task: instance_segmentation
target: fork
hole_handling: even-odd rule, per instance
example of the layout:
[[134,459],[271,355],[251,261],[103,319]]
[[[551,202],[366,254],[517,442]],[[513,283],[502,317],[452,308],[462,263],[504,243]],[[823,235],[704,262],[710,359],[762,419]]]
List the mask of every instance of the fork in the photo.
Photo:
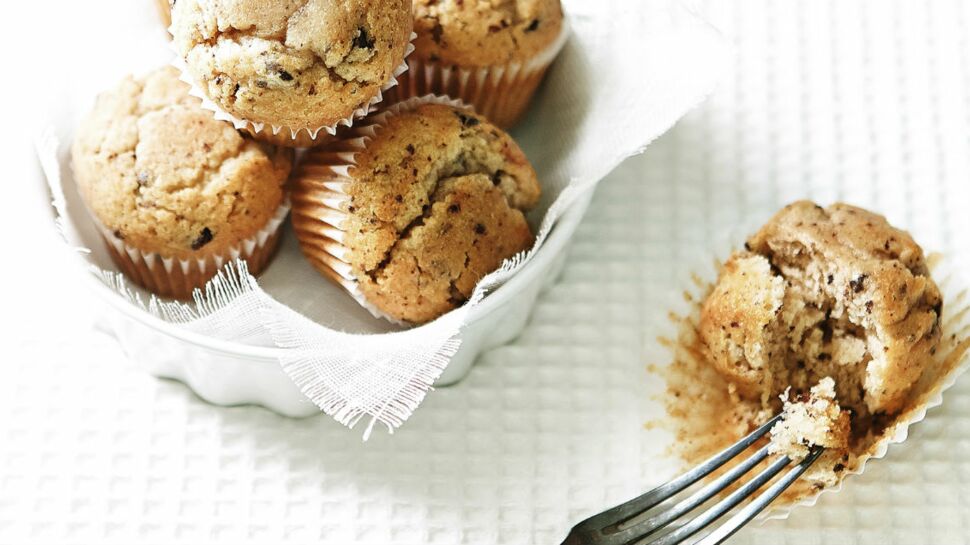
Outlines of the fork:
[[[767,444],[689,496],[672,505],[654,509],[740,454],[765,435],[782,417],[780,413],[740,440],[682,475],[634,499],[586,519],[572,528],[562,545],[672,545],[681,543],[712,524],[754,493],[793,462],[786,456],[776,459],[764,470],[703,512],[687,520],[670,532],[662,535],[662,530],[724,490],[769,456]],[[698,541],[694,545],[715,545],[723,542],[759,513],[802,475],[818,458],[825,449],[815,446],[806,458],[796,465],[749,503],[735,513],[731,518]]]

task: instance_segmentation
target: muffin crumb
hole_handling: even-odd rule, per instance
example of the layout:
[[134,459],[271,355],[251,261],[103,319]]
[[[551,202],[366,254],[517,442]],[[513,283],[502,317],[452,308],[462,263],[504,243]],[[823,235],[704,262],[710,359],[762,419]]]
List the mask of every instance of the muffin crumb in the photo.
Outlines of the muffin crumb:
[[836,400],[835,381],[830,377],[825,377],[816,385],[812,387],[808,395],[794,396],[790,387],[780,396],[783,403],[783,419],[772,427],[769,454],[782,454],[797,462],[803,460],[815,446],[838,450],[847,448],[850,430],[848,413],[843,411]]

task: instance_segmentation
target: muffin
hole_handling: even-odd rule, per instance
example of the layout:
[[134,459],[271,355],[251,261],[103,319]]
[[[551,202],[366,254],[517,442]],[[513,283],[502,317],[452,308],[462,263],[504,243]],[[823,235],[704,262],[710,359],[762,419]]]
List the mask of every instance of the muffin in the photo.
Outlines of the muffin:
[[850,205],[838,204],[824,208],[802,200],[784,208],[727,261],[711,294],[702,305],[699,332],[707,358],[744,398],[760,401],[766,407],[789,386],[802,393],[825,376],[834,379],[839,404],[852,411],[854,420],[896,414],[903,406],[908,392],[940,345],[942,300],[938,287],[930,277],[922,250],[907,233],[889,225],[883,217]]
[[349,125],[353,118],[365,115],[382,97],[382,91],[395,83],[395,74],[404,69],[403,60],[410,47],[412,20],[410,0],[311,0],[307,2],[281,2],[270,0],[181,0],[172,7],[172,31],[176,50],[184,61],[183,70],[218,111],[231,117],[238,128],[246,128],[279,144],[302,145],[314,142],[320,130],[332,134],[339,123]]
[[190,298],[194,288],[203,286],[228,259],[243,258],[254,275],[260,272],[271,258],[287,208],[284,186],[292,164],[292,150],[275,148],[243,136],[229,124],[216,120],[202,108],[173,68],[162,68],[140,78],[128,77],[113,89],[100,95],[92,112],[80,124],[72,151],[73,170],[80,194],[104,236],[113,259],[129,278],[160,296]]
[[293,225],[305,256],[321,273],[341,284],[376,314],[401,322],[423,324],[466,302],[480,278],[498,268],[504,260],[531,247],[534,237],[523,213],[537,204],[541,190],[534,170],[515,141],[484,118],[444,100],[428,97],[399,103],[345,132],[334,142],[307,153],[293,181]]
[[458,1],[414,0],[415,51],[407,59],[409,70],[400,78],[401,84],[390,92],[396,99],[432,93],[460,98],[499,127],[510,128],[521,118],[547,69],[564,44],[568,34],[559,0],[504,0],[500,3],[477,0]]

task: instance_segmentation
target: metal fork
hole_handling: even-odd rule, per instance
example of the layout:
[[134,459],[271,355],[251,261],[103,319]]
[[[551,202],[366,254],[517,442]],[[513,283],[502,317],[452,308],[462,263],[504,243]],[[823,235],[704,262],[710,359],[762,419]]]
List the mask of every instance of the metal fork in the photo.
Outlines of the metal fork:
[[[760,473],[705,511],[690,519],[672,531],[662,535],[662,530],[736,482],[744,475],[768,456],[768,445],[762,448],[689,496],[672,505],[654,509],[740,454],[765,435],[781,418],[780,413],[734,444],[682,475],[634,499],[585,520],[572,528],[562,545],[672,545],[681,543],[709,526],[758,490],[792,462],[787,456],[774,460]],[[816,446],[809,455],[723,524],[695,543],[695,545],[713,545],[721,543],[752,519],[802,475],[818,458],[824,449]]]

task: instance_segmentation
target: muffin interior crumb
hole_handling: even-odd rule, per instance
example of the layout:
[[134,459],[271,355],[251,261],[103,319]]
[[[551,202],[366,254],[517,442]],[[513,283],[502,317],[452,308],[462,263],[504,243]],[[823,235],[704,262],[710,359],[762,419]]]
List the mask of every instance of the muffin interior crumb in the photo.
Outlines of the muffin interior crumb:
[[788,388],[781,397],[784,405],[782,410],[783,420],[772,427],[769,453],[788,456],[793,461],[798,462],[805,458],[815,446],[833,449],[843,449],[848,445],[849,429],[849,415],[841,409],[836,399],[835,382],[831,377],[825,377],[806,394],[796,398]]

